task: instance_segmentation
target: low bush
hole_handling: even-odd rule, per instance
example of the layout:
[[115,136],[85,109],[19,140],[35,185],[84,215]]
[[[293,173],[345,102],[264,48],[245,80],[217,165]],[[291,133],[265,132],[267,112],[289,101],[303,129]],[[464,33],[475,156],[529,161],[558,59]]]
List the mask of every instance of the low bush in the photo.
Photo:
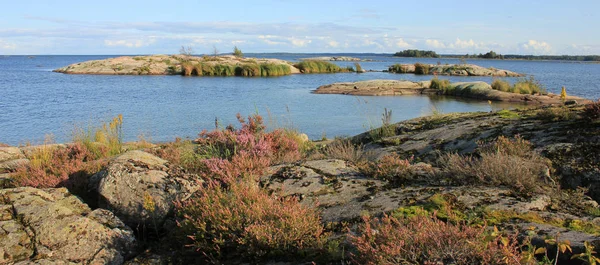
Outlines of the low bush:
[[247,177],[254,178],[260,176],[269,165],[280,163],[297,161],[301,156],[299,142],[300,137],[292,137],[290,131],[279,129],[267,133],[261,115],[249,116],[247,121],[238,114],[238,120],[242,126],[238,130],[230,126],[224,129],[219,129],[209,132],[203,131],[197,140],[198,146],[195,152],[201,159],[202,176],[208,178],[216,178],[228,182],[240,177]]
[[536,117],[542,120],[551,122],[556,121],[566,121],[575,119],[578,116],[568,108],[563,106],[559,107],[553,107],[545,108],[541,110],[536,113]]
[[337,65],[333,63],[324,61],[312,60],[305,60],[293,65],[297,68],[303,73],[332,73],[345,72],[349,72],[350,70],[346,68],[341,68]]
[[513,87],[512,86],[511,92],[515,93],[524,94],[545,94],[547,93],[545,88],[537,81],[531,76],[529,79],[523,78],[516,82]]
[[73,187],[77,187],[84,184],[79,183],[76,175],[81,174],[86,176],[98,172],[105,162],[97,160],[94,154],[88,150],[86,146],[80,143],[75,143],[65,147],[58,147],[50,145],[44,145],[37,148],[27,157],[31,162],[17,167],[15,174],[15,179],[18,186],[28,186],[38,188],[68,187],[71,191]]
[[407,66],[406,65],[398,64],[394,64],[388,68],[388,71],[394,73],[409,73],[409,70]]
[[196,75],[198,74],[193,74],[198,72],[194,72],[195,68],[195,65],[190,62],[184,62],[181,64],[182,70],[182,75],[187,76]]
[[435,89],[437,89],[445,92],[450,89],[451,85],[450,86],[450,81],[446,79],[442,80],[441,80],[436,77],[432,79],[431,82],[430,88]]
[[399,184],[403,184],[409,181],[413,174],[413,169],[411,165],[409,160],[403,159],[397,155],[393,154],[391,155],[386,155],[377,161],[369,163],[361,167],[361,171],[365,174],[374,178],[387,180],[392,183]]
[[387,110],[387,108],[384,108],[384,113],[383,111],[381,119],[382,123],[382,126],[378,128],[371,128],[368,133],[370,138],[373,142],[378,142],[385,138],[393,136],[397,135],[396,134],[396,127],[392,122],[392,110]]
[[253,262],[257,262],[266,258],[292,257],[296,259],[320,253],[326,242],[327,236],[321,223],[318,212],[307,206],[300,204],[295,197],[279,199],[254,185],[241,182],[233,182],[225,187],[215,181],[209,181],[208,185],[197,194],[184,202],[177,203],[176,210],[181,238],[197,251],[203,254],[210,262],[217,263],[224,259],[231,259],[244,258]]
[[396,218],[385,215],[382,219],[363,217],[363,222],[360,226],[360,233],[356,235],[349,235],[349,240],[355,249],[351,256],[352,262],[356,264],[490,264],[531,264],[529,263],[520,263],[523,259],[518,242],[515,236],[504,237],[497,234],[486,233],[484,228],[478,228],[460,224],[454,224],[442,221],[430,216],[416,215],[410,218]]
[[464,185],[473,184],[479,184],[495,186],[503,185],[511,188],[521,195],[528,196],[537,193],[541,193],[545,191],[555,183],[549,174],[551,167],[547,160],[532,150],[529,142],[518,137],[514,140],[501,136],[497,140],[490,143],[480,143],[479,151],[480,157],[470,156],[464,156],[456,154],[447,154],[443,156],[441,160],[443,176],[454,182]]
[[363,146],[354,144],[350,139],[336,139],[325,147],[324,147],[322,151],[324,155],[328,158],[338,159],[348,161],[357,164],[363,163],[371,158],[372,154],[364,150]]
[[354,67],[355,71],[355,72],[360,73],[364,72],[363,71],[363,70],[362,66],[358,63],[354,63],[355,69]]
[[123,120],[123,116],[120,114],[110,121],[104,124],[100,127],[89,126],[85,129],[76,127],[73,132],[73,142],[82,144],[94,155],[95,159],[104,158],[120,154],[123,150],[122,130]]
[[492,89],[504,92],[512,92],[510,83],[504,80],[496,79],[494,79],[491,85]]
[[416,63],[414,64],[415,68],[415,74],[418,75],[427,75],[429,74],[429,70],[430,66],[428,64]]
[[592,121],[599,120],[600,118],[600,98],[598,101],[587,104],[586,104],[583,112],[582,115],[585,119]]
[[497,113],[501,118],[508,119],[517,119],[521,118],[521,116],[520,114],[516,112],[511,110],[504,109],[497,112]]

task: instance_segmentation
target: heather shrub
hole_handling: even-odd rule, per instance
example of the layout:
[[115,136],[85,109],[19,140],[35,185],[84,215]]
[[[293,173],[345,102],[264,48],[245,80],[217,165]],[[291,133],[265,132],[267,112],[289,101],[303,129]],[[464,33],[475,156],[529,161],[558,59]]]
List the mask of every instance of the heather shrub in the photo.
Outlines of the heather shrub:
[[311,208],[300,204],[296,198],[277,198],[254,185],[243,182],[233,182],[225,187],[214,181],[209,181],[208,185],[188,200],[178,203],[176,209],[181,236],[188,246],[203,254],[210,261],[217,263],[224,258],[235,259],[237,254],[255,262],[268,258],[287,257],[299,258],[305,256],[314,255],[322,250],[327,237],[321,224],[319,214]]
[[585,119],[592,121],[600,119],[600,99],[597,101],[592,103],[586,104],[583,112],[582,115]]
[[479,143],[479,157],[454,154],[447,154],[442,157],[441,162],[444,176],[457,183],[462,184],[479,184],[495,186],[503,185],[511,188],[520,194],[527,196],[536,193],[542,193],[550,186],[548,182],[555,183],[549,174],[551,166],[546,159],[533,151],[529,142],[519,137],[512,139],[501,136],[495,141],[488,143]]
[[511,87],[510,83],[504,80],[496,79],[494,79],[491,85],[492,89],[504,92],[511,92]]
[[412,177],[413,173],[413,169],[409,161],[405,159],[401,159],[398,155],[393,154],[384,156],[376,162],[371,162],[361,168],[362,172],[372,177],[386,180],[393,183],[404,183]]
[[429,70],[430,66],[427,64],[417,63],[415,63],[415,74],[420,75],[427,75],[429,74]]
[[189,140],[183,140],[178,138],[173,142],[167,143],[162,145],[158,148],[152,149],[150,152],[155,155],[170,162],[171,164],[179,166],[191,173],[195,173],[197,174],[201,172],[205,169],[204,163],[202,163],[202,157],[195,152],[197,145],[193,143]]
[[258,115],[249,116],[247,122],[238,113],[238,120],[242,126],[238,130],[230,126],[225,129],[219,129],[209,132],[203,131],[197,140],[198,146],[195,151],[202,160],[200,160],[202,176],[209,178],[217,178],[226,181],[230,181],[240,177],[257,177],[268,167],[273,164],[298,160],[301,156],[296,138],[290,137],[290,133],[282,129],[278,129],[271,132],[266,132],[262,117]]
[[363,217],[363,222],[360,226],[359,235],[349,235],[349,240],[355,249],[351,255],[352,263],[357,264],[489,264],[521,264],[522,258],[517,240],[515,236],[505,237],[495,234],[486,233],[484,228],[471,227],[463,224],[454,224],[441,221],[428,215],[416,215],[409,218],[396,218],[385,215],[382,219]]
[[37,148],[27,157],[31,162],[17,167],[15,174],[15,179],[18,186],[28,186],[38,188],[65,187],[70,189],[75,188],[79,188],[83,183],[77,183],[81,174],[85,176],[98,172],[103,165],[104,161],[98,161],[93,153],[88,150],[86,146],[80,143],[75,143],[65,147],[55,147],[48,145],[44,145]]

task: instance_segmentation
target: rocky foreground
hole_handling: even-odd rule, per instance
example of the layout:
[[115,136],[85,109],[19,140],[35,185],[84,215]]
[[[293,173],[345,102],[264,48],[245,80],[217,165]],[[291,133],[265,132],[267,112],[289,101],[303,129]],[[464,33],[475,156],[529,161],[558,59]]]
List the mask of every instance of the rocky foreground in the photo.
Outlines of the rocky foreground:
[[191,65],[202,63],[211,66],[223,65],[230,66],[234,66],[248,64],[270,64],[283,66],[289,69],[289,73],[300,73],[300,71],[289,62],[277,59],[242,58],[230,55],[216,56],[205,56],[201,57],[182,55],[149,55],[147,56],[125,56],[100,60],[94,60],[74,64],[54,70],[54,72],[69,74],[85,74],[108,75],[181,75],[185,72],[183,65],[187,63]]
[[397,64],[390,67],[389,72],[405,74],[404,73],[431,75],[465,76],[483,76],[506,77],[520,77],[524,75],[507,70],[492,68],[493,67],[487,68],[472,64],[448,64],[444,65],[428,64],[422,64],[419,63],[415,64]]
[[[345,240],[347,231],[356,232],[362,216],[381,216],[386,213],[396,216],[434,215],[446,222],[471,224],[477,227],[496,227],[519,234],[519,238],[530,238],[532,246],[547,247],[550,253],[557,252],[549,238],[558,238],[558,242],[569,242],[572,252],[561,253],[558,264],[582,264],[569,257],[600,246],[600,156],[600,121],[583,105],[572,105],[485,113],[465,113],[429,116],[384,126],[346,140],[314,144],[310,152],[300,160],[271,166],[252,184],[280,198],[296,198],[304,206],[318,208],[321,221],[335,241],[328,247],[343,255],[329,257],[324,263],[359,262],[346,252],[356,250]],[[226,257],[206,256],[194,251],[196,246],[186,248],[179,231],[183,216],[174,214],[182,203],[197,197],[204,187],[220,188],[206,185],[206,175],[197,175],[183,161],[177,164],[156,156],[171,151],[202,150],[202,141],[195,143],[174,143],[142,150],[129,151],[109,159],[103,167],[78,181],[84,187],[49,188],[15,187],[18,166],[34,162],[35,148],[0,147],[0,264],[185,264],[202,262],[241,263],[248,253],[228,253],[233,259],[218,260]],[[515,155],[498,156],[506,160],[488,164],[490,171],[480,172],[482,181],[461,181],[461,174],[446,161],[454,154],[464,156],[464,169],[487,157],[497,157],[501,149],[484,151],[485,143],[501,136],[511,139],[526,139],[528,143],[512,151]],[[296,264],[311,256],[306,254],[282,259],[280,252],[272,252],[273,259],[263,255],[259,263],[278,262],[282,264]],[[514,181],[497,182],[514,166],[524,167],[522,171],[517,170]],[[524,188],[515,184],[523,174],[529,174],[535,179]],[[256,253],[269,253],[269,248],[261,244]],[[225,218],[233,209],[224,209],[219,215]],[[240,221],[234,217],[224,225]],[[450,260],[438,264],[457,264]],[[283,236],[273,233],[265,238]],[[55,145],[59,150],[69,145]],[[211,231],[217,227],[203,226]],[[489,178],[488,172],[497,172]]]
[[531,95],[506,92],[495,90],[486,82],[460,82],[449,84],[448,89],[443,89],[431,88],[431,81],[422,81],[418,82],[403,80],[366,80],[368,81],[348,82],[343,82],[320,86],[312,93],[319,94],[337,94],[367,96],[388,96],[411,95],[444,95],[484,100],[521,103],[542,104],[562,104],[566,101],[573,101],[584,102],[587,100],[574,96],[569,96],[565,99],[561,99],[559,95],[549,93],[545,95]]

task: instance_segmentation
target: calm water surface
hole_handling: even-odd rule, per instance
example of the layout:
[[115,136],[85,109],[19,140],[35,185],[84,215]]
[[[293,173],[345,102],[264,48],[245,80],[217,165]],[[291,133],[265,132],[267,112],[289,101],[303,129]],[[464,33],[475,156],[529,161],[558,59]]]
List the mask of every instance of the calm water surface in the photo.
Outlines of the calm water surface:
[[[112,57],[107,56],[0,56],[0,142],[16,145],[28,142],[40,143],[46,134],[53,134],[57,142],[69,142],[74,126],[85,127],[98,124],[120,114],[124,116],[124,140],[134,140],[143,135],[153,141],[170,141],[177,137],[195,137],[203,129],[213,129],[216,116],[222,124],[235,123],[235,113],[246,115],[258,112],[273,124],[281,126],[292,126],[307,134],[313,139],[341,135],[354,135],[381,124],[380,118],[385,108],[393,110],[393,121],[399,121],[429,114],[435,109],[442,112],[489,111],[490,107],[487,102],[468,101],[449,98],[433,98],[417,96],[391,97],[362,97],[339,95],[317,95],[309,93],[319,86],[332,83],[374,79],[430,80],[431,76],[402,75],[378,72],[359,74],[348,73],[332,74],[298,75],[269,78],[155,76],[115,76],[69,75],[50,72],[52,70],[75,62]],[[560,86],[566,86],[569,94],[595,99],[600,97],[600,64],[525,61],[469,60],[468,62],[487,67],[494,67],[533,75],[551,92],[560,92]],[[361,62],[363,69],[382,70],[395,63],[415,63],[417,59],[374,55],[354,55],[349,56],[376,60],[372,62]],[[250,54],[246,56],[277,58],[294,61],[300,58],[324,55],[290,54]],[[491,82],[491,77],[449,77],[453,81],[472,81],[481,80]],[[420,63],[458,63],[457,59],[418,59]],[[493,108],[507,108],[511,106],[494,103]],[[337,62],[342,66],[353,65],[347,62]]]

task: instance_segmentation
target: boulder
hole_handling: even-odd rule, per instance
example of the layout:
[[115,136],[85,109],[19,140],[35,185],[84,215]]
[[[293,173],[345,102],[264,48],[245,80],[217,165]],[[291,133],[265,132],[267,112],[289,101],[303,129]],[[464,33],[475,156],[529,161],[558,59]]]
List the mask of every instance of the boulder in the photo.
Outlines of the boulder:
[[25,158],[24,154],[23,153],[19,148],[15,147],[0,147],[0,162],[3,162],[12,160]]
[[335,94],[358,95],[380,96],[385,95],[407,95],[422,94],[424,89],[428,88],[431,82],[427,81],[418,82],[403,80],[366,80],[368,81],[349,82],[335,83],[318,87],[313,93],[318,94]]
[[21,159],[7,160],[9,161],[0,162],[0,174],[2,173],[11,172],[15,172],[18,167],[26,165],[30,163],[30,160],[22,158]]
[[0,173],[0,189],[9,188],[14,187],[14,182],[13,175],[8,173]]
[[99,195],[98,206],[112,211],[127,224],[135,228],[142,226],[151,229],[158,229],[173,210],[175,201],[187,199],[192,193],[200,188],[202,183],[194,176],[184,174],[179,170],[169,167],[167,161],[146,152],[137,150],[124,153],[111,161],[106,168],[93,176],[90,181],[90,188],[97,191]]
[[132,230],[126,226],[110,212],[102,209],[92,210],[75,196],[71,195],[65,188],[43,190],[29,187],[0,190],[0,264],[14,263],[19,264],[121,264],[135,253],[136,242]]

